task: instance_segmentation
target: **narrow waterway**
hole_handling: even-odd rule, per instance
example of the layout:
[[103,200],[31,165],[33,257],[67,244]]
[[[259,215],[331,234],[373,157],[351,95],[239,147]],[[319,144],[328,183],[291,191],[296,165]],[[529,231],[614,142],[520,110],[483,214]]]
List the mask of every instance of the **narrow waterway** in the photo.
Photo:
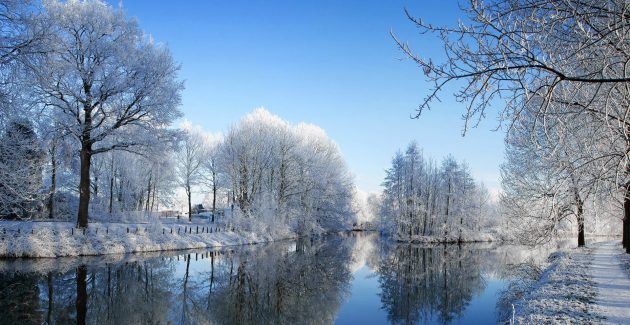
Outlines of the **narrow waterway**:
[[226,248],[219,250],[203,250],[109,256],[50,259],[0,260],[0,324],[57,324],[66,323],[109,324],[332,324],[487,324],[496,323],[509,317],[511,306],[504,291],[519,273],[514,271],[516,265],[547,257],[548,251],[535,251],[515,246],[491,244],[435,245],[429,246],[392,243],[380,238],[374,233],[353,233],[269,244]]

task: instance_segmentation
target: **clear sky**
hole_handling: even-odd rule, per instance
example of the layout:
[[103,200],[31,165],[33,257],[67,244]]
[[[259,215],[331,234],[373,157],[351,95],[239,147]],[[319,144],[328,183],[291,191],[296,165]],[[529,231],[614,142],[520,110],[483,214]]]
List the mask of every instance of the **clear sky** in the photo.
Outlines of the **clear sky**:
[[[468,162],[476,178],[483,181],[492,191],[499,188],[499,166],[503,159],[503,133],[492,131],[498,124],[492,115],[478,128],[470,131],[465,138],[461,136],[463,107],[452,98],[452,90],[442,94],[442,102],[437,103],[418,120],[409,119],[429,88],[420,69],[399,51],[389,34],[390,29],[420,53],[441,57],[443,52],[437,39],[426,35],[421,36],[404,14],[405,7],[413,14],[435,24],[454,24],[462,17],[456,1],[401,0],[373,1],[360,0],[346,1],[331,0],[315,1],[229,1],[223,0],[186,1],[125,0],[122,4],[129,16],[136,17],[141,27],[157,41],[168,45],[175,59],[182,64],[181,77],[186,81],[182,109],[187,119],[211,132],[223,132],[247,113],[260,106],[291,122],[309,122],[320,126],[338,143],[360,189],[380,192],[380,185],[394,153],[415,138],[426,155],[440,160],[449,153]],[[118,0],[109,0],[113,6],[118,6]]]

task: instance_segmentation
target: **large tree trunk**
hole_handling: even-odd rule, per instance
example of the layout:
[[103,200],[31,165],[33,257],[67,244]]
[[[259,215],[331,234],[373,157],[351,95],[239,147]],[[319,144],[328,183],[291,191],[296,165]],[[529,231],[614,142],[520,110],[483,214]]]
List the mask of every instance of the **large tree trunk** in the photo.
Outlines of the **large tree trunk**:
[[51,150],[51,184],[50,193],[48,201],[48,215],[49,219],[53,219],[54,215],[54,199],[56,191],[56,172],[57,168],[56,157],[56,146],[54,141]]
[[[77,219],[78,226],[82,228],[87,228],[88,224],[89,205],[91,188],[90,173],[92,153],[92,141],[91,137],[92,125],[92,107],[84,104],[84,121],[82,133],[80,138],[81,142],[80,159],[80,171],[79,194],[79,207]],[[88,83],[84,82],[84,89],[89,98],[88,103],[91,103],[90,89],[91,85]]]
[[80,168],[79,199],[79,207],[77,221],[78,226],[85,229],[88,225],[88,219],[90,195],[90,171],[92,152],[92,144],[84,139],[80,153]]
[[622,243],[626,250],[626,253],[630,253],[630,244],[629,246],[630,237],[629,239],[630,234],[629,230],[630,226],[630,184],[626,186],[624,198],[624,209],[623,228],[623,232]]
[[189,221],[192,221],[192,213],[191,194],[191,187],[189,183],[187,183],[186,186],[187,199],[188,203],[188,207]]
[[585,245],[584,217],[584,202],[581,197],[578,188],[574,186],[573,192],[574,190],[574,198],[577,211],[576,215],[578,228],[578,247],[584,247]]
[[[626,253],[630,253],[630,182],[626,182],[624,190],[624,214],[622,226],[622,244],[626,251]],[[626,160],[626,176],[630,174],[630,162]],[[630,139],[626,138],[626,149],[630,151]],[[626,129],[630,134],[630,125],[627,125]]]
[[114,184],[115,173],[114,164],[114,155],[112,152],[111,167],[109,195],[109,214],[111,215],[113,207]]
[[213,223],[215,222],[216,204],[217,187],[216,184],[216,174],[213,170],[212,174],[213,176],[213,190],[212,188],[213,193],[212,210],[212,217],[211,222]]
[[583,201],[578,199],[577,212],[578,236],[578,247],[584,247],[585,245],[585,235],[584,224],[583,205]]

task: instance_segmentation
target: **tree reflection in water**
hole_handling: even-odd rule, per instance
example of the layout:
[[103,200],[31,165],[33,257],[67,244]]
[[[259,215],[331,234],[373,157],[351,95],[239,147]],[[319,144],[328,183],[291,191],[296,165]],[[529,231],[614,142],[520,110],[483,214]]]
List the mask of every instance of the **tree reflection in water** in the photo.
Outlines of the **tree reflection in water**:
[[[513,247],[480,245],[446,245],[426,246],[392,243],[372,235],[352,235],[346,236],[331,236],[217,250],[199,250],[195,251],[61,259],[23,260],[0,260],[0,324],[61,324],[72,323],[103,324],[329,324],[336,321],[343,305],[353,315],[364,312],[362,305],[349,297],[352,283],[357,283],[356,272],[366,267],[377,292],[373,293],[376,313],[393,324],[448,323],[455,321],[467,313],[467,307],[486,290],[486,277],[496,282],[514,276],[506,266],[525,259]],[[509,304],[497,304],[498,296],[489,300],[491,313],[486,319],[496,322],[495,305],[505,309]]]
[[[133,324],[137,323],[170,324],[265,324],[332,323],[347,294],[352,276],[348,266],[353,245],[351,241],[336,236],[320,239],[304,239],[261,246],[245,247],[235,251],[200,251],[181,255],[161,256],[114,263],[99,263],[97,258],[90,259],[93,263],[69,262],[60,273],[51,271],[48,265],[45,272],[0,272],[0,324],[76,323],[81,324]],[[26,268],[41,269],[36,261],[28,262]]]
[[0,323],[7,324],[37,324],[41,323],[42,315],[39,310],[38,302],[40,293],[37,285],[38,281],[38,275],[30,273],[16,273],[10,274],[0,273]]
[[333,322],[340,306],[347,294],[351,277],[348,264],[352,246],[350,241],[333,237],[328,239],[318,240],[302,239],[279,250],[275,247],[269,247],[256,251],[256,256],[236,256],[223,261],[229,264],[219,269],[224,273],[217,276],[217,286],[208,301],[209,315],[214,315],[219,323],[237,324],[329,324]]
[[456,245],[444,245],[432,247],[425,247],[409,244],[390,245],[385,243],[381,250],[383,253],[378,265],[379,281],[381,289],[381,300],[384,308],[387,312],[389,322],[396,324],[406,324],[429,323],[436,318],[439,323],[448,323],[461,315],[473,297],[484,290],[485,284],[480,268],[480,255],[471,247]]

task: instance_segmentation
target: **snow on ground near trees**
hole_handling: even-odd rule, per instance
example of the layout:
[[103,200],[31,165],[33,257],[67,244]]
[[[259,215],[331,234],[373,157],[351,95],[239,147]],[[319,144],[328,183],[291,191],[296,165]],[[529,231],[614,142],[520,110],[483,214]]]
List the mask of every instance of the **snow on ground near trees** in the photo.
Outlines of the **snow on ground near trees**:
[[297,237],[293,232],[259,233],[235,230],[231,231],[231,225],[202,223],[189,223],[185,222],[175,223],[112,223],[94,222],[90,224],[85,235],[81,229],[73,228],[74,222],[44,222],[0,221],[0,257],[49,257],[117,254],[139,252],[190,249],[260,243],[274,240]]
[[549,257],[550,265],[542,274],[540,279],[524,298],[515,303],[516,316],[515,320],[517,324],[527,324],[556,323],[560,324],[581,323],[598,323],[601,319],[599,308],[595,302],[597,289],[588,272],[592,262],[592,249],[588,248],[570,250],[566,252],[556,252]]
[[578,248],[562,252],[556,252],[549,257],[550,264],[542,274],[541,278],[524,298],[515,303],[516,315],[515,320],[517,324],[557,323],[561,324],[578,323],[630,324],[630,256],[624,253],[619,241],[607,241],[589,245],[588,248]]
[[601,306],[601,316],[605,317],[604,324],[630,324],[630,280],[627,267],[630,260],[618,241],[611,241],[595,244],[593,248],[592,256],[593,260],[589,271],[597,288],[597,294],[596,304]]

